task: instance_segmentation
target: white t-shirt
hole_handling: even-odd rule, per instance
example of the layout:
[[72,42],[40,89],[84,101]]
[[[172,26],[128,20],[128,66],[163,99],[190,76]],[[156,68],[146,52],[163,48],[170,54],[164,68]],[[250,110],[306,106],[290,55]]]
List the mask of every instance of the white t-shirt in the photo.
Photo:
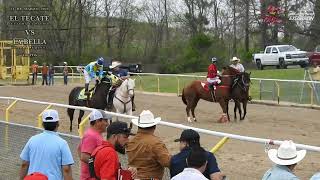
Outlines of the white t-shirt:
[[201,172],[196,169],[192,168],[185,168],[182,172],[173,177],[171,180],[208,180]]
[[236,65],[232,64],[229,66],[236,69],[240,72],[244,72],[245,70],[242,64],[238,63]]

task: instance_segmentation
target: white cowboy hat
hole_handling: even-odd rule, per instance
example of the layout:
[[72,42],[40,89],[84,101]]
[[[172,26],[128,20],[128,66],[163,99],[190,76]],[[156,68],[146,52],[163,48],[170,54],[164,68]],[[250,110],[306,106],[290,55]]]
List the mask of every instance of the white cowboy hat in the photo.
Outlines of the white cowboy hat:
[[139,116],[138,118],[132,119],[132,123],[137,126],[143,128],[151,127],[157,124],[161,121],[161,118],[160,117],[154,118],[154,116],[152,112],[148,110],[143,110]]
[[240,63],[240,59],[236,57],[234,57],[229,61],[233,61],[231,62],[235,61],[239,61]]
[[34,63],[37,63],[37,61],[34,61]]
[[116,67],[122,65],[120,64],[123,64],[118,61],[113,61],[111,65],[109,66],[111,70],[112,69]]
[[67,64],[67,62],[62,62],[65,64]]
[[284,141],[280,146],[278,149],[270,149],[268,152],[269,159],[276,164],[281,165],[290,165],[295,164],[302,160],[305,156],[306,154],[306,150],[301,150],[297,151],[296,149],[296,145],[290,140],[291,141]]

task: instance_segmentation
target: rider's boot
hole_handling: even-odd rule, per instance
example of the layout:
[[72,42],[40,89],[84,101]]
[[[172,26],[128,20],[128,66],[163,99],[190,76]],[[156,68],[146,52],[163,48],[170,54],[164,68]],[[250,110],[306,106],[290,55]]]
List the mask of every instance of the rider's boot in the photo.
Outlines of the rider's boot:
[[86,83],[85,86],[85,95],[89,95],[90,94],[89,91],[89,83]]
[[136,105],[135,107],[134,99],[134,95],[132,98],[132,111],[135,111]]
[[107,109],[110,110],[112,109],[114,94],[115,93],[114,90],[110,90],[109,93],[107,105]]
[[209,87],[210,94],[213,101],[214,102],[216,102],[215,92],[214,88],[214,84],[210,84]]

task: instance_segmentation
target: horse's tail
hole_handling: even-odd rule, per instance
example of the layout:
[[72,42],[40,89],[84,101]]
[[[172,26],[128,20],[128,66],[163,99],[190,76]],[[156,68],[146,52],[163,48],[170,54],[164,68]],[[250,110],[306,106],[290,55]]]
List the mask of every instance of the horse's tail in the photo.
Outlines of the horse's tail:
[[183,87],[182,94],[182,101],[183,101],[186,106],[187,104],[187,103],[184,93],[184,89]]

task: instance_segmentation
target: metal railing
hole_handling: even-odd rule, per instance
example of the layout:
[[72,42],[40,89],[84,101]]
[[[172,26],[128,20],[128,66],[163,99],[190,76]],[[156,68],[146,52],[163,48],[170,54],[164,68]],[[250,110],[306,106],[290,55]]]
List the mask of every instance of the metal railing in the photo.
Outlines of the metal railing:
[[[263,144],[269,144],[280,145],[283,141],[268,139],[253,137],[239,135],[227,133],[214,131],[188,126],[182,124],[178,124],[164,121],[160,121],[159,124],[164,126],[181,129],[183,130],[186,129],[192,129],[200,133],[202,133],[214,136],[222,137],[226,137],[231,139],[235,139],[243,141],[256,143]],[[16,101],[15,105],[18,101],[37,104],[48,105],[50,105],[59,107],[70,108],[87,111],[92,111],[93,109],[92,108],[67,105],[63,104],[40,101],[30,100],[21,98],[11,97],[4,97],[0,96],[0,99],[7,100],[11,100]],[[312,151],[320,152],[320,147],[308,145],[300,144],[296,144],[297,148]],[[133,116],[120,114],[107,111],[105,111],[106,113],[111,115],[114,116],[123,118],[127,120],[128,120],[135,118],[139,118],[135,116]],[[7,108],[6,113],[6,117],[9,117],[9,111],[14,105],[13,103]],[[221,141],[220,145],[221,144],[226,141],[226,139]]]
[[[251,88],[249,94],[256,100],[268,100],[275,101],[279,104],[282,102],[288,102],[302,104],[308,104],[311,106],[320,105],[320,99],[317,94],[320,90],[320,81],[294,80],[272,79],[255,78],[251,78],[252,82]],[[129,73],[136,76],[138,80],[138,88],[143,91],[165,92],[169,90],[172,94],[175,91],[178,96],[180,96],[182,92],[182,87],[186,85],[195,79],[200,80],[205,80],[206,76],[200,75],[171,74],[142,73]],[[175,78],[176,80],[175,87],[173,88],[167,86],[172,86],[172,84],[167,82],[173,82],[174,80],[169,80],[166,78]],[[290,97],[300,97],[300,99],[290,99]],[[161,85],[161,82],[164,82],[168,84]],[[153,89],[147,88],[153,85]],[[147,79],[152,76],[153,80]],[[161,77],[163,80],[161,81]]]

